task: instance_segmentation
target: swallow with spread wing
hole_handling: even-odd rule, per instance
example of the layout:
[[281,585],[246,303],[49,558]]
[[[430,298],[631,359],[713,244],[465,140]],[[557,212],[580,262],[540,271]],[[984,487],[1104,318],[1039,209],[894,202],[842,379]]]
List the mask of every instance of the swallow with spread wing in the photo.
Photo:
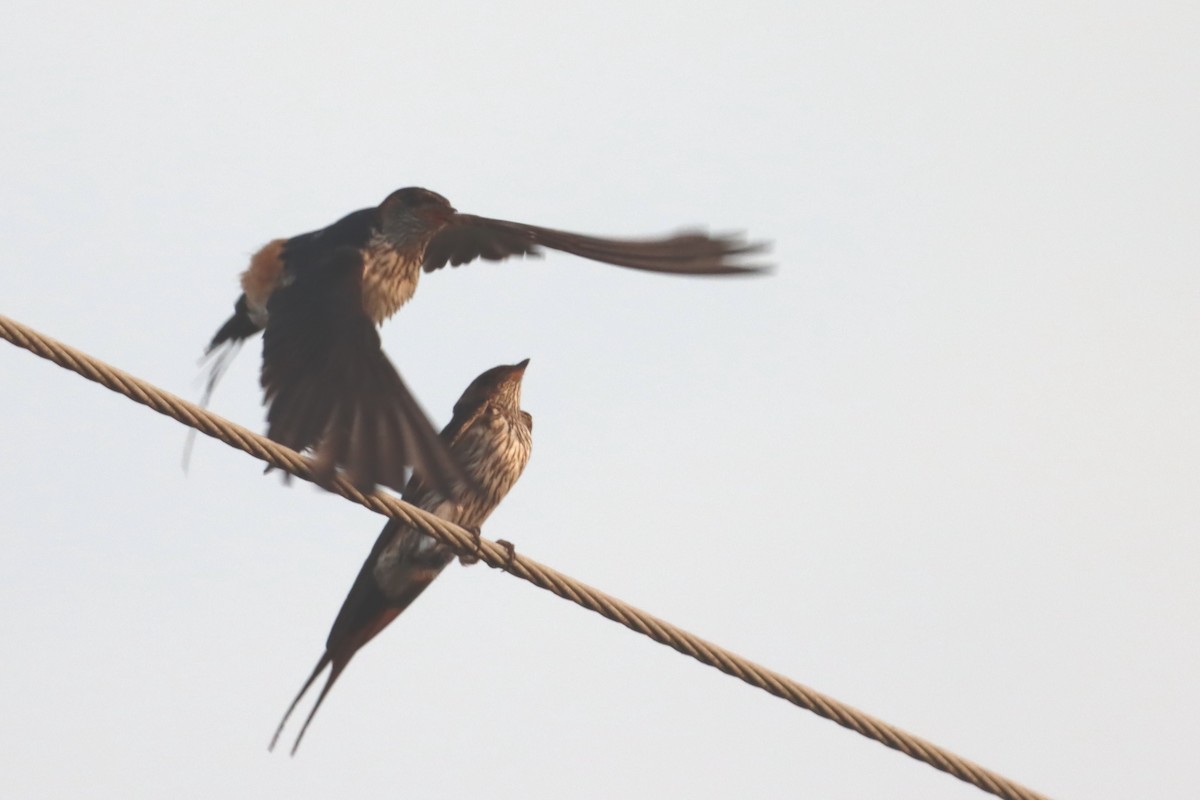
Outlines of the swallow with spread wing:
[[[441,439],[476,489],[465,491],[453,502],[415,477],[403,495],[403,499],[475,533],[519,478],[528,460],[532,444],[532,416],[520,408],[521,384],[528,360],[515,365],[494,367],[475,378],[455,406],[452,420],[441,433]],[[293,755],[318,708],[354,654],[404,611],[454,558],[453,551],[416,529],[393,520],[386,525],[361,569],[332,626],[323,655],[282,718],[270,745],[273,749],[287,721],[300,700],[326,666],[330,667],[329,676],[292,747]]]
[[420,274],[481,259],[500,260],[514,256],[536,256],[546,247],[616,266],[662,273],[715,276],[762,272],[765,267],[744,263],[745,258],[766,248],[736,236],[713,236],[696,230],[650,239],[607,239],[459,213],[440,195],[418,187],[395,191],[376,207],[359,210],[320,230],[270,242],[256,253],[241,279],[243,292],[230,319],[216,332],[205,354],[214,359],[205,400],[240,342],[265,330],[261,376],[270,438],[294,449],[314,448],[316,477],[326,480],[340,465],[360,488],[369,489],[380,483],[398,489],[405,485],[408,467],[448,497],[458,492],[465,477],[381,348],[376,327],[395,313],[415,292]]

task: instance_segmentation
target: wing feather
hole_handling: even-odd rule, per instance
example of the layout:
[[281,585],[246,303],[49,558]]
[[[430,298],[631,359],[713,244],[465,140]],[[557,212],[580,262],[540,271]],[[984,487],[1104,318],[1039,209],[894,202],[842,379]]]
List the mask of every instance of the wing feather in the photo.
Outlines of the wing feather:
[[477,259],[500,260],[515,256],[539,256],[541,248],[559,250],[591,260],[629,268],[663,273],[697,275],[731,275],[764,272],[767,266],[742,263],[742,258],[765,251],[766,244],[748,242],[738,235],[711,235],[702,231],[683,231],[664,237],[641,239],[612,239],[592,236],[466,214],[454,214],[444,229],[434,236],[426,248],[423,269],[428,273],[448,265],[457,266]]
[[379,483],[402,491],[407,481],[406,466],[448,496],[455,496],[467,478],[382,350],[377,330],[362,307],[363,258],[359,250],[338,247],[316,263],[292,271],[271,296],[264,339],[261,380],[267,405],[268,437],[295,449],[313,448],[319,477],[329,479],[337,465],[343,467],[358,487],[369,490]]

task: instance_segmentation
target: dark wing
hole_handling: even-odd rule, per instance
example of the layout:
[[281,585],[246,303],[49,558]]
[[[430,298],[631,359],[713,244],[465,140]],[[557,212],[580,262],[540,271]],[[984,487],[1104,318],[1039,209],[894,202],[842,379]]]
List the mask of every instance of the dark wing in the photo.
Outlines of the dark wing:
[[456,496],[465,476],[382,350],[378,333],[362,307],[363,258],[355,248],[337,248],[319,261],[290,272],[268,301],[268,323],[264,336],[261,380],[267,405],[268,437],[297,451],[313,446],[316,458],[314,468],[318,480],[329,480],[337,466],[343,466],[356,485],[367,491],[379,483],[402,490],[408,466],[448,497]]
[[[326,644],[327,652],[343,655],[344,661],[373,638],[413,601],[454,557],[454,553],[443,546],[424,548],[418,546],[425,535],[391,519],[385,526],[368,557],[364,562],[331,628]],[[407,551],[403,559],[393,568],[405,574],[405,586],[390,598],[375,580],[375,569],[382,552],[398,537],[404,537]]]
[[[420,534],[392,520],[385,527],[342,605],[328,637],[325,652],[285,713],[271,741],[270,749],[274,748],[285,724],[301,699],[326,665],[330,665],[330,674],[296,737],[291,752],[295,754],[308,728],[327,695],[355,654],[406,609],[430,584],[453,558],[453,552],[441,547],[423,551],[418,545]],[[402,564],[404,582],[398,594],[388,597],[377,584],[374,574],[376,563],[384,548],[396,535],[409,537],[412,546],[409,557]]]
[[748,243],[738,236],[711,236],[700,231],[681,232],[665,238],[641,239],[606,239],[517,223],[464,214],[455,214],[444,229],[434,236],[426,249],[423,267],[428,272],[450,265],[457,266],[476,259],[499,260],[518,255],[538,255],[542,247],[562,251],[591,260],[636,269],[666,273],[698,275],[725,275],[763,272],[767,267],[737,263],[738,257],[763,252],[767,246],[762,243]]

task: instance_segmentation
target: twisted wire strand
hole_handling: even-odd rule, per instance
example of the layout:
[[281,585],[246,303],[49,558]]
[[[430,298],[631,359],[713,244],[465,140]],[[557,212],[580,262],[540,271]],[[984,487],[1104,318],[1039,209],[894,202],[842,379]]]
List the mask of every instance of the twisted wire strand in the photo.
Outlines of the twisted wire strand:
[[[712,667],[997,796],[1011,800],[1049,800],[1044,796],[985,768],[746,659],[559,572],[486,539],[476,541],[467,531],[385,493],[363,494],[339,476],[326,489],[379,513],[416,527],[461,554],[475,555],[492,567],[499,568]],[[0,314],[0,336],[14,344],[300,478],[312,480],[307,459],[293,451],[8,318]]]

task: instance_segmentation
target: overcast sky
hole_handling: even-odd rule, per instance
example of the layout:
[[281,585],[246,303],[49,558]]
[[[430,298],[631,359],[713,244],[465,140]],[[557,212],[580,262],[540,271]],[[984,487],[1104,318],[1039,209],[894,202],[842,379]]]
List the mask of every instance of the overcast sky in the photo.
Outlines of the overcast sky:
[[[599,234],[654,234],[697,223],[774,240],[771,278],[704,281],[640,274],[553,254],[540,262],[480,264],[427,276],[413,302],[381,331],[386,349],[438,426],[470,379],[487,367],[530,357],[523,404],[537,420],[531,466],[484,533],[623,599],[1056,798],[1169,797],[1194,791],[1200,626],[1200,263],[1200,14],[1192,3],[904,3],[904,7],[834,3],[295,3],[10,3],[0,26],[0,311],[183,396],[199,397],[197,356],[231,309],[248,255],[269,239],[318,228],[407,184],[431,187],[468,212]],[[183,427],[18,349],[0,344],[0,640],[0,779],[10,797],[640,797],[977,798],[979,791],[487,567],[453,568],[348,667],[294,759],[265,749],[276,722],[320,654],[328,628],[383,519],[304,483],[285,486],[253,459],[205,438],[182,473]],[[244,349],[213,400],[216,412],[261,431],[257,341]]]

